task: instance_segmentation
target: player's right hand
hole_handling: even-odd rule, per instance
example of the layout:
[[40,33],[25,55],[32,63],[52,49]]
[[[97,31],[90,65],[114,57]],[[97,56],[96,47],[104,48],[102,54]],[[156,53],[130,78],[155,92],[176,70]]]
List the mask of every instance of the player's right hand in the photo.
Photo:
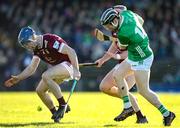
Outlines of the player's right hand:
[[73,78],[77,80],[79,80],[81,78],[81,74],[80,71],[75,68],[73,70]]
[[21,80],[17,77],[19,76],[14,76],[12,75],[10,79],[6,80],[4,84],[6,87],[10,87],[14,85],[20,81]]
[[97,67],[101,67],[104,63],[104,62],[101,58],[95,61],[96,64],[97,62]]

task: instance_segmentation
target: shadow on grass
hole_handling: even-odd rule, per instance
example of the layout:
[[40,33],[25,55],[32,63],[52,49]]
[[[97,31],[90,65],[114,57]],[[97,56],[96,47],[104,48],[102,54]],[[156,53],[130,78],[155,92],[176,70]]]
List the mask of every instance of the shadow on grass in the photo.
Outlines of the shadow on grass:
[[32,125],[33,126],[43,126],[57,124],[61,125],[62,124],[74,124],[74,122],[62,122],[58,123],[48,122],[32,122],[30,123],[0,123],[0,127],[23,127]]

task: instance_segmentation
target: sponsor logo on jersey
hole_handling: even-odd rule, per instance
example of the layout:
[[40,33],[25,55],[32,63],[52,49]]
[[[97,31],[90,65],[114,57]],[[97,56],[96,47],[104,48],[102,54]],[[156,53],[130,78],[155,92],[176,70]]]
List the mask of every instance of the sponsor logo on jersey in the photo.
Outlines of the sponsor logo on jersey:
[[60,45],[61,44],[57,41],[55,41],[53,45],[53,49],[54,48],[58,50]]

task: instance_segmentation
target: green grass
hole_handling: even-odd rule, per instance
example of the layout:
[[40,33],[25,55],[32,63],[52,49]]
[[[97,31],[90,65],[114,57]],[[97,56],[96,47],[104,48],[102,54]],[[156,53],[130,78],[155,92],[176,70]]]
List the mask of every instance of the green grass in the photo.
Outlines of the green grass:
[[[143,112],[147,117],[150,123],[147,124],[139,125],[135,123],[136,119],[136,116],[129,117],[129,118],[122,122],[116,122],[112,119],[121,112],[122,108],[122,101],[116,98],[113,98],[102,93],[74,93],[70,100],[70,104],[72,111],[64,116],[60,124],[56,124],[50,119],[51,115],[47,108],[43,104],[35,93],[31,92],[22,92],[4,93],[0,92],[0,128],[8,127],[12,128],[13,127],[38,128],[36,127],[49,128],[55,128],[60,127],[64,128],[68,127],[79,128],[93,128],[110,127],[133,128],[163,128],[162,121],[162,117],[158,110],[150,104],[138,94],[134,94],[138,97],[139,104]],[[176,113],[176,118],[171,127],[176,128],[180,128],[180,94],[175,94],[161,93],[159,95],[161,100],[167,108]],[[42,107],[42,111],[37,111],[38,106]],[[69,93],[64,93],[66,100]]]

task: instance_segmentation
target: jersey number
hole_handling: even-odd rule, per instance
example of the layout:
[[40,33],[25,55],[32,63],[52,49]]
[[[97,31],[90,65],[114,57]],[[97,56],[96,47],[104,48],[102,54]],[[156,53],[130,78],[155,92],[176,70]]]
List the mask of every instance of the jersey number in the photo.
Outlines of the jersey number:
[[142,58],[146,56],[145,54],[139,45],[136,47],[135,48],[137,52],[138,52],[141,57]]
[[137,27],[135,27],[135,33],[139,35],[140,36],[142,36],[140,37],[144,39],[146,37],[146,33],[145,33],[144,29],[139,30],[141,29]]

